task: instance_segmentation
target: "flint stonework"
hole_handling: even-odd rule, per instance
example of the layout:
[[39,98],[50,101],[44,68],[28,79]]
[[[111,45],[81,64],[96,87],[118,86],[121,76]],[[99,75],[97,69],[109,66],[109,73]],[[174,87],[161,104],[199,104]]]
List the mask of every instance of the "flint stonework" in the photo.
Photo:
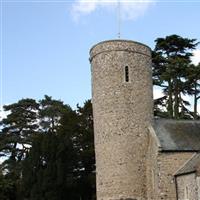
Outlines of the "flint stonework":
[[[100,43],[93,47],[90,52],[90,56],[92,75],[92,97],[94,120],[95,142],[96,159],[97,181],[97,200],[104,200],[133,199],[139,200],[146,199],[146,162],[148,125],[152,122],[153,116],[153,112],[151,68],[151,52],[150,48],[137,42],[121,40],[114,40]],[[125,67],[128,66],[129,78],[127,83],[125,79]]]
[[200,153],[200,121],[188,120],[154,119],[153,114],[153,103],[151,61],[151,51],[149,47],[140,43],[126,40],[112,40],[99,43],[92,48],[90,52],[90,57],[92,76],[92,98],[94,122],[96,162],[97,194],[97,200],[200,200]]

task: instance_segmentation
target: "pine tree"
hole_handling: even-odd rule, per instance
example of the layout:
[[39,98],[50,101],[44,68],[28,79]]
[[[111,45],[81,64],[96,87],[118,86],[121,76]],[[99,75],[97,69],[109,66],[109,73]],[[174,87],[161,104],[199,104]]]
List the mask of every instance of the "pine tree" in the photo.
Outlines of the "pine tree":
[[191,112],[194,118],[194,119],[198,119],[200,117],[197,111],[198,100],[200,99],[200,63],[196,66],[192,64],[188,69],[187,74],[187,88],[188,88],[187,92],[188,94],[193,96],[194,100],[194,105],[193,112]]
[[183,38],[177,35],[171,35],[164,38],[159,38],[155,40],[156,44],[155,49],[153,55],[153,76],[154,84],[162,88],[165,95],[166,103],[166,108],[168,113],[168,117],[177,119],[182,118],[188,117],[189,112],[187,107],[190,103],[183,99],[183,95],[187,94],[186,83],[187,69],[191,61],[190,59],[192,55],[192,51],[197,45],[196,39]]
[[83,107],[76,106],[78,107],[77,113],[78,112],[80,131],[79,137],[80,149],[81,149],[80,154],[80,185],[82,197],[83,200],[86,200],[95,198],[96,184],[95,185],[96,182],[95,177],[96,179],[95,170],[95,162],[94,143],[94,139],[93,122],[92,105],[90,100],[86,101]]
[[32,134],[36,134],[38,126],[37,121],[38,105],[35,100],[31,99],[23,99],[15,103],[10,105],[4,106],[5,111],[9,113],[7,117],[1,121],[2,127],[2,131],[0,135],[1,140],[0,143],[0,148],[1,156],[7,159],[1,164],[5,179],[3,180],[8,180],[12,185],[12,192],[10,191],[13,195],[8,199],[20,199],[19,193],[20,189],[20,183],[22,167],[22,162],[26,156],[29,149],[31,145],[32,139]]
[[[74,159],[76,158],[76,154],[72,152],[74,152],[73,142],[72,137],[73,139],[72,133],[75,134],[75,132],[77,124],[76,118],[76,114],[69,106],[65,105],[60,100],[55,100],[48,96],[44,96],[46,97],[40,101],[40,108],[38,120],[39,122],[39,128],[40,132],[33,138],[33,142],[32,147],[29,152],[27,158],[24,160],[23,165],[22,182],[24,198],[32,199],[37,200],[59,200],[57,199],[63,200],[70,195],[77,195],[72,186],[71,182],[74,184],[72,180],[74,177]],[[63,132],[63,122],[67,128],[68,132]],[[66,116],[68,116],[68,120],[66,120]],[[64,117],[66,121],[62,121]]]

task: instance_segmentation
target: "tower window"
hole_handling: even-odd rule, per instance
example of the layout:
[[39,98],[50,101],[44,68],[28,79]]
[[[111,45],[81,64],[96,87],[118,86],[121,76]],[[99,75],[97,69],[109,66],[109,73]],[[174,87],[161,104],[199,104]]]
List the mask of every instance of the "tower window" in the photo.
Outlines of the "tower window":
[[128,66],[125,66],[125,82],[129,82],[129,70]]

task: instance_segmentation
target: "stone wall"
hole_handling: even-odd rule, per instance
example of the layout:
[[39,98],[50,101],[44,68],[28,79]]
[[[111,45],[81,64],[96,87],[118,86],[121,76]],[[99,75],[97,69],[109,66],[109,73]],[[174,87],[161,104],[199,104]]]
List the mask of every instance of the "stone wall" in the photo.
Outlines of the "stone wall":
[[197,190],[193,188],[197,188],[196,184],[196,180],[193,180],[194,176],[183,176],[177,177],[178,189],[180,195],[177,196],[177,192],[176,188],[177,186],[175,178],[175,175],[178,170],[186,164],[186,162],[190,160],[195,153],[189,152],[162,152],[162,147],[161,149],[160,143],[153,129],[150,125],[149,130],[149,146],[147,156],[147,194],[148,200],[177,200],[177,197],[179,197],[179,200],[185,200],[184,193],[186,185],[188,187],[189,199],[186,200],[198,200],[197,199],[193,199],[195,190],[197,196]]
[[196,178],[197,188],[197,192],[198,194],[197,199],[199,200],[200,198],[200,176],[198,174]]
[[147,199],[150,200],[157,200],[158,198],[158,169],[157,160],[159,149],[159,143],[157,138],[152,127],[149,127],[149,135],[148,139],[149,143],[148,144],[147,161],[146,166],[147,164],[147,172],[146,170],[147,178]]
[[195,173],[192,173],[188,174],[179,176],[176,178],[177,182],[178,199],[179,200],[198,200],[198,194],[196,178],[196,174]]
[[158,185],[159,190],[158,192],[159,194],[158,199],[161,200],[175,200],[177,199],[176,192],[176,188],[174,174],[190,159],[193,155],[193,153],[187,152],[172,152],[170,153],[159,153],[157,161],[159,174],[158,173],[159,178]]
[[[100,43],[92,48],[90,53],[90,57],[92,68],[92,97],[94,121],[95,141],[97,180],[97,200],[108,200],[131,199],[141,200],[146,199],[146,160],[148,127],[152,120],[153,107],[151,69],[151,50],[146,46],[136,42],[119,40],[109,41]],[[125,81],[125,68],[127,65],[129,69],[129,82]]]

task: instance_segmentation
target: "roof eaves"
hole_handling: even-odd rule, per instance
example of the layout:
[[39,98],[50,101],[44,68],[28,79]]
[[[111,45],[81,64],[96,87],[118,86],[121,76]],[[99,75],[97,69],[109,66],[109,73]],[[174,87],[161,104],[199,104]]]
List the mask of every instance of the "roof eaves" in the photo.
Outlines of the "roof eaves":
[[192,171],[184,173],[175,174],[174,177],[177,177],[191,174],[196,173],[196,170],[192,170]]
[[162,150],[158,150],[162,153],[175,153],[188,152],[200,153],[200,150],[180,150],[166,149],[160,149]]

